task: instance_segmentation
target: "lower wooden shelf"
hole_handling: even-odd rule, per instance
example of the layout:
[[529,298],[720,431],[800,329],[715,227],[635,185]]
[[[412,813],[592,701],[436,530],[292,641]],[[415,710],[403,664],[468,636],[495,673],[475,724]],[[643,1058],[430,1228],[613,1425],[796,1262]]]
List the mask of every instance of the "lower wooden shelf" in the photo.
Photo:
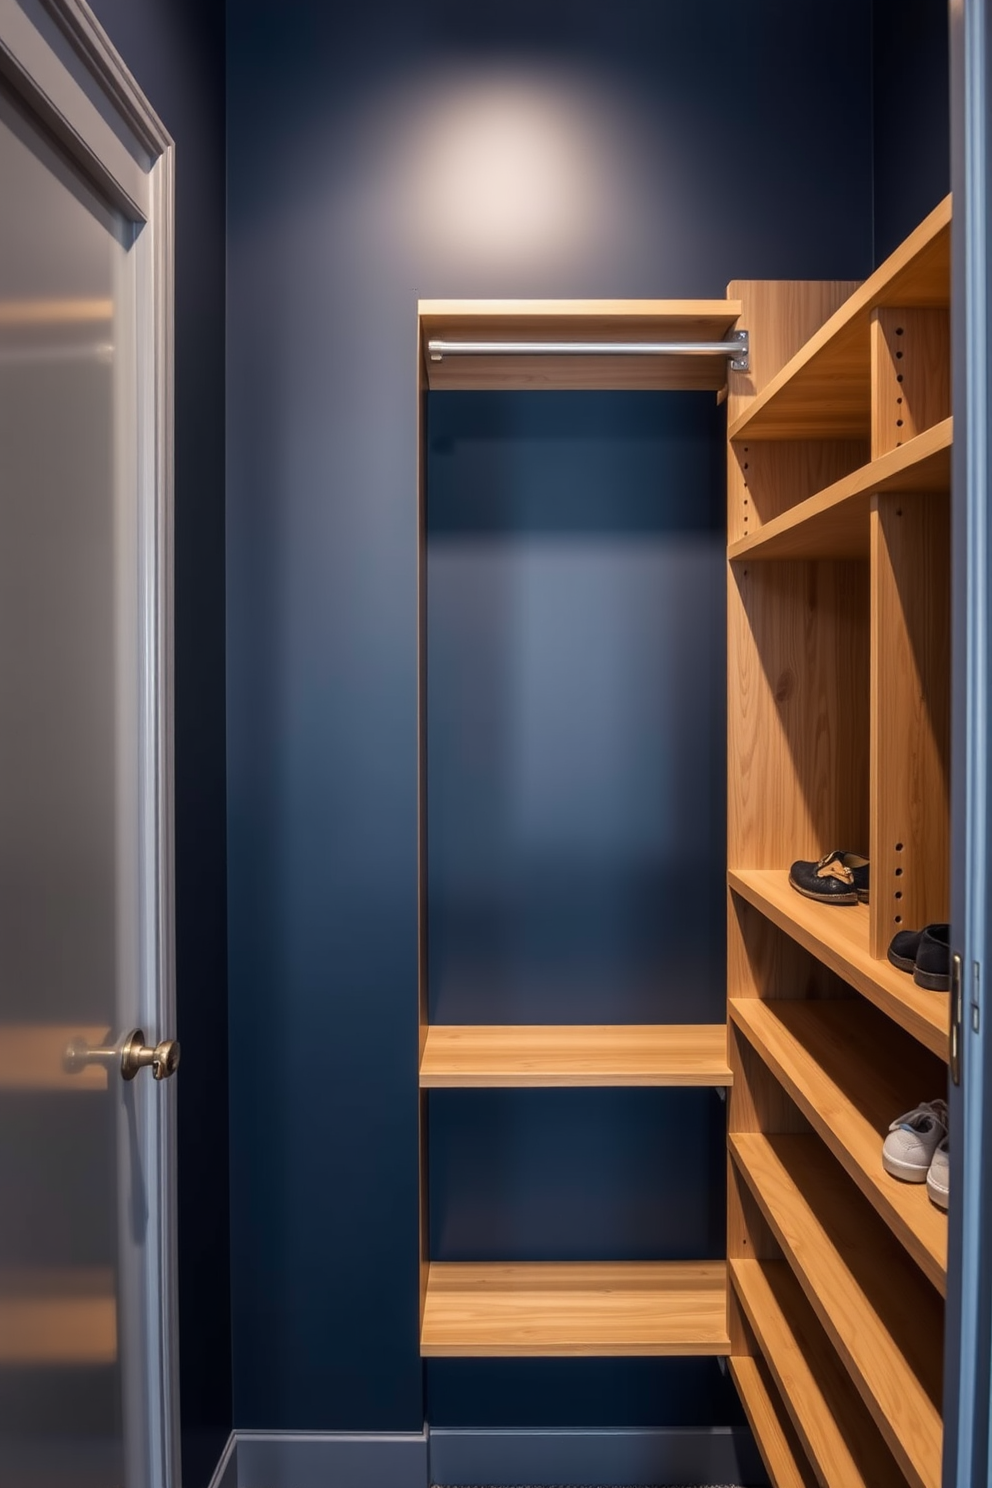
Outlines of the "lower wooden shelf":
[[944,1310],[938,1295],[815,1136],[747,1133],[730,1136],[731,1154],[790,1263],[823,1328],[832,1341],[892,1453],[915,1488],[940,1488],[942,1441],[941,1401]]
[[[922,1100],[943,1096],[944,1089],[932,1086],[929,1068],[943,1069],[926,1052],[906,1039],[897,1059],[891,1055],[891,1028],[887,1042],[885,1021],[877,1011],[859,999],[814,1001],[730,999],[731,1020],[761,1057],[858,1187],[939,1292],[946,1291],[947,1216],[929,1201],[925,1184],[906,1184],[888,1175],[881,1164],[881,1147],[890,1122]],[[884,1068],[879,1065],[878,1050],[890,1048]]]
[[772,1488],[818,1488],[818,1481],[789,1418],[782,1405],[781,1398],[761,1357],[741,1356],[729,1358],[729,1369],[772,1484]]
[[775,870],[730,870],[728,885],[775,924],[861,993],[927,1048],[945,1060],[948,1056],[949,1024],[949,995],[918,988],[910,975],[886,962],[874,959],[869,952],[869,910],[867,905],[844,906],[826,905],[802,897],[789,886],[787,869]]
[[420,1085],[427,1088],[666,1086],[729,1086],[733,1079],[727,1058],[726,1024],[695,1025],[479,1026],[432,1025],[428,1028],[421,1062]]
[[3,1269],[0,1273],[0,1366],[95,1366],[111,1364],[117,1360],[117,1312],[113,1273],[108,1267],[48,1269]]
[[425,1356],[472,1357],[525,1356],[708,1356],[729,1354],[726,1262],[504,1263],[430,1262],[421,1334],[421,1353]]
[[825,1488],[905,1488],[905,1480],[809,1306],[786,1261],[733,1260],[729,1263],[734,1289],[820,1483]]

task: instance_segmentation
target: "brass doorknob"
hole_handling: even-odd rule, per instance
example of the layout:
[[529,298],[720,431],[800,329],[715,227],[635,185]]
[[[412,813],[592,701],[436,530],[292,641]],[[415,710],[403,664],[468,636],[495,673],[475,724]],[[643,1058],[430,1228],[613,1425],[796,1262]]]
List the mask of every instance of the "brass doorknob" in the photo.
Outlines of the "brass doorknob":
[[153,1046],[146,1046],[144,1030],[138,1028],[126,1035],[120,1047],[109,1046],[92,1048],[82,1039],[73,1039],[66,1049],[63,1062],[67,1073],[77,1073],[89,1064],[100,1064],[107,1068],[118,1065],[122,1079],[131,1081],[142,1067],[150,1066],[155,1080],[160,1081],[173,1075],[178,1067],[181,1053],[179,1042],[173,1039],[164,1040]]

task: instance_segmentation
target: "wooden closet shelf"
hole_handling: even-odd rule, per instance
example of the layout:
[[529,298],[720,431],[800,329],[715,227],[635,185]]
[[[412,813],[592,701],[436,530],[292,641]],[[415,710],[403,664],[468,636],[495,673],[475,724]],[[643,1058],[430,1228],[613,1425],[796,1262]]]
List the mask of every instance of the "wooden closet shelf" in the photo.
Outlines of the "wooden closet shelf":
[[516,1356],[599,1356],[728,1355],[726,1262],[583,1263],[430,1263],[422,1328],[421,1353],[426,1356],[477,1357]]
[[781,1398],[761,1356],[738,1355],[728,1359],[729,1368],[761,1455],[775,1488],[819,1488],[817,1477],[804,1451],[790,1419],[784,1409]]
[[879,1052],[885,1049],[884,1020],[866,1003],[857,999],[813,1001],[799,1000],[763,1001],[757,998],[730,999],[731,1020],[766,1063],[851,1178],[931,1282],[943,1294],[946,1288],[947,1216],[929,1201],[925,1184],[906,1184],[886,1174],[880,1152],[890,1122],[920,1101],[944,1095],[943,1089],[933,1088],[930,1055],[908,1043],[897,1059],[880,1062]]
[[114,1363],[117,1357],[117,1317],[113,1273],[108,1267],[51,1269],[0,1269],[0,1366],[96,1366]]
[[909,975],[885,961],[874,959],[869,952],[869,906],[838,906],[819,904],[796,893],[789,885],[787,870],[731,870],[728,874],[728,885],[782,930],[831,969],[935,1055],[947,1061],[949,1044],[949,995],[919,988]]
[[940,1298],[815,1136],[746,1134],[730,1135],[730,1151],[824,1329],[837,1350],[878,1427],[909,1480],[917,1488],[940,1488],[942,1426],[940,1410],[944,1312]]
[[733,1286],[807,1453],[824,1488],[905,1488],[905,1479],[817,1321],[786,1261],[734,1260],[729,1264]]
[[758,394],[727,431],[730,439],[868,438],[870,431],[870,358],[869,335],[871,312],[878,307],[948,307],[950,300],[950,243],[951,199],[949,195],[866,281],[842,305]]
[[421,300],[418,306],[426,380],[430,390],[625,389],[686,389],[719,390],[727,383],[727,358],[716,356],[564,356],[457,355],[433,363],[427,355],[426,340],[541,341],[723,341],[734,328],[741,311],[740,300],[467,300]]
[[869,518],[872,494],[891,491],[901,493],[949,491],[951,474],[952,418],[948,418],[802,502],[728,547],[728,558],[762,560],[804,558],[869,558]]
[[463,1087],[594,1086],[729,1086],[733,1081],[727,1058],[726,1024],[691,1025],[523,1026],[429,1026],[421,1062],[420,1085],[427,1088]]

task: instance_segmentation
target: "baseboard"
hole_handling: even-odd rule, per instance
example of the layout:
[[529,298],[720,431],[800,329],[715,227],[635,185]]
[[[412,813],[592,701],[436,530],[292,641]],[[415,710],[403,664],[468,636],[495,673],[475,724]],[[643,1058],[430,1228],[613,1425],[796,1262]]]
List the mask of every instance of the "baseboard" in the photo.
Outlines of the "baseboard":
[[759,1485],[768,1482],[751,1436],[746,1429],[718,1428],[710,1430],[516,1431],[467,1431],[431,1429],[429,1447],[430,1482],[448,1488],[463,1485],[602,1485],[606,1488],[626,1488],[630,1485],[740,1484]]
[[237,1488],[428,1488],[427,1432],[412,1434],[273,1433],[238,1430],[237,1435]]
[[209,1484],[209,1488],[238,1488],[237,1435],[232,1431]]

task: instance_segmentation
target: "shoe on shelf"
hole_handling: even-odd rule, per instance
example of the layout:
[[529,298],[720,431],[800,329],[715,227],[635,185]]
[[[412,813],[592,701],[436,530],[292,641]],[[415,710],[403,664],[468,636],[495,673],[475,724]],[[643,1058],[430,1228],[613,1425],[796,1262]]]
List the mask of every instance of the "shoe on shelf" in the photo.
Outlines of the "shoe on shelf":
[[897,933],[893,938],[887,952],[888,960],[897,967],[912,974],[917,985],[929,990],[948,991],[950,987],[950,925],[945,923],[934,923],[916,931],[910,930]]
[[949,1156],[948,1137],[945,1136],[935,1149],[927,1176],[927,1188],[930,1199],[938,1206],[946,1211],[949,1206]]
[[818,861],[796,861],[791,866],[789,874],[790,885],[803,896],[825,903],[849,905],[869,901],[869,863],[867,859],[852,852],[834,851],[827,854]]
[[940,1099],[922,1103],[893,1122],[883,1144],[882,1159],[885,1171],[904,1182],[926,1182],[935,1150],[947,1134],[947,1105]]

